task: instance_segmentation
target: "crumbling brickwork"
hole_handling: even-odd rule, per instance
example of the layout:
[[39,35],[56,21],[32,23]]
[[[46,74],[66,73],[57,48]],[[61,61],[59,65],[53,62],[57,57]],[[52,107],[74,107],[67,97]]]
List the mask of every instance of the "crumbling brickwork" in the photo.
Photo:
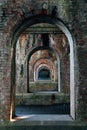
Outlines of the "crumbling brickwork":
[[[74,50],[74,73],[75,71],[74,75],[75,83],[74,81],[75,91],[75,118],[78,119],[87,120],[87,103],[86,98],[87,94],[86,90],[87,90],[87,61],[86,56],[87,58],[87,2],[84,0],[69,0],[67,3],[67,0],[38,0],[9,0],[0,0],[0,120],[9,120],[12,115],[12,113],[14,110],[15,90],[15,80],[16,78],[14,74],[15,74],[15,48],[17,41],[19,37],[27,27],[35,23],[39,23],[40,21],[37,17],[42,16],[41,19],[41,23],[42,21],[44,22],[42,18],[46,18],[45,23],[47,20],[49,24],[50,19],[54,19],[54,23],[53,21],[52,24],[58,24],[61,22],[67,27],[71,34],[74,42],[73,46]],[[65,58],[64,56],[60,58],[66,65],[66,56]],[[60,51],[62,48],[58,49],[60,44],[57,44],[56,50]],[[37,21],[34,21],[31,19],[35,17]],[[59,23],[55,22],[59,19],[57,18],[61,19]],[[58,53],[61,54],[62,56],[62,53]],[[46,4],[46,6],[43,5]],[[55,39],[58,40],[60,39]],[[55,45],[54,48],[55,50]]]

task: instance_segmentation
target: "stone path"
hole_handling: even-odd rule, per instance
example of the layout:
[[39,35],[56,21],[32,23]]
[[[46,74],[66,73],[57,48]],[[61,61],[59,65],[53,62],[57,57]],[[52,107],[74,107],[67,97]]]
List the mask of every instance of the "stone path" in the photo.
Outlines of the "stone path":
[[[48,113],[47,112],[42,113],[41,115],[41,112],[43,112],[41,108],[41,106],[37,106],[39,111],[37,111],[37,109],[34,109],[37,107],[33,106],[34,108],[29,111],[29,106],[17,106],[16,109],[16,114],[17,118],[16,116],[14,120],[19,124],[22,124],[22,121],[24,124],[24,121],[26,125],[27,124],[38,125],[36,124],[40,125],[49,124],[53,124],[57,123],[57,124],[61,122],[71,122],[73,121],[69,114],[57,114],[55,111],[55,108],[53,113],[51,113],[50,112],[52,112],[50,108],[49,107],[47,108],[50,114],[46,114]],[[44,105],[43,108],[45,107]],[[51,105],[50,107],[52,107]]]
[[46,105],[20,105],[16,106],[16,115],[18,116],[23,115],[38,114],[70,114],[70,104],[68,103],[65,104],[61,103],[60,104]]

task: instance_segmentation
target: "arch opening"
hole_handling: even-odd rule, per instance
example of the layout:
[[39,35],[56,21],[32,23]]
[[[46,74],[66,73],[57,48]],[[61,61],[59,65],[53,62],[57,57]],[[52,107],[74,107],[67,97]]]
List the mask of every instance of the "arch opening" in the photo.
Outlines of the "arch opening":
[[[27,27],[37,23],[44,23],[42,22],[46,23],[49,23],[55,25],[62,30],[62,31],[66,36],[67,37],[70,49],[70,114],[73,118],[74,120],[75,118],[75,98],[74,83],[74,57],[73,44],[73,40],[71,35],[69,31],[63,22],[59,19],[55,18],[51,19],[51,17],[46,15],[47,16],[43,15],[45,16],[40,15],[42,16],[31,17],[31,19],[27,19],[26,22],[22,23],[23,24],[19,26],[21,27],[17,30],[16,29],[16,33],[15,33],[13,38],[12,39],[13,47],[14,45],[13,57],[15,57],[15,45],[17,41],[18,40],[14,38],[16,37],[18,38],[19,36]],[[11,80],[13,80],[12,85],[12,87],[15,87],[15,77]],[[12,115],[14,110],[14,106],[15,105],[13,105],[11,109],[12,112],[11,117],[12,119]],[[12,97],[12,101],[10,101],[14,104],[13,97],[14,93],[14,92],[13,90]],[[15,75],[15,71],[16,70],[12,71],[12,74]],[[14,65],[12,65],[12,69],[13,67]],[[14,63],[15,64],[15,60]],[[14,89],[15,91],[15,88]]]
[[47,68],[43,68],[39,70],[38,75],[38,80],[50,80],[51,79],[50,74],[50,70]]
[[[40,46],[42,47],[37,47],[32,50],[28,55],[27,62],[27,71],[28,69],[27,74],[27,92],[31,92],[31,85],[33,81],[34,85],[37,84],[38,84],[38,86],[36,85],[37,90],[41,90],[39,87],[40,84],[44,89],[41,89],[44,90],[50,90],[50,91],[54,90],[58,92],[60,92],[60,79],[59,74],[60,76],[60,70],[57,69],[59,69],[60,65],[59,58],[58,54],[50,47],[46,47]],[[43,68],[44,67],[49,69],[51,73],[50,73],[51,75],[50,80],[44,80],[46,81],[42,80],[45,82],[40,82],[40,80],[38,80],[38,73],[39,69]],[[31,72],[32,74],[31,70],[33,70],[32,79],[31,76]],[[46,87],[48,84],[49,86],[46,89]],[[35,57],[38,55],[38,58]],[[32,59],[34,58],[35,60]],[[55,58],[55,62],[54,60]],[[58,74],[57,72],[58,71]]]

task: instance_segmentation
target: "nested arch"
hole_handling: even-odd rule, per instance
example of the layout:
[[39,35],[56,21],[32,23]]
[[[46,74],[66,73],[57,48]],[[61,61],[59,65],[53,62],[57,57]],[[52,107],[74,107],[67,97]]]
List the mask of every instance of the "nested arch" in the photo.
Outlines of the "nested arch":
[[12,77],[11,84],[11,91],[12,89],[11,94],[12,92],[11,97],[11,118],[12,116],[13,106],[12,104],[14,104],[14,99],[13,101],[15,86],[15,59],[14,61],[15,57],[15,48],[17,40],[21,33],[27,28],[32,25],[39,23],[48,23],[53,24],[60,28],[61,31],[62,29],[62,31],[66,36],[67,37],[70,48],[70,99],[71,113],[70,111],[71,116],[75,119],[75,88],[74,83],[75,85],[74,78],[74,51],[73,40],[70,32],[67,27],[64,23],[63,21],[62,21],[58,18],[52,17],[48,15],[36,15],[38,16],[33,16],[26,19],[20,23],[17,27],[18,28],[15,28],[13,32],[13,36],[11,42],[13,47],[12,56],[12,68],[11,73]]
[[[34,68],[34,81],[37,81],[38,79],[38,72],[41,68],[45,67],[46,69],[46,67],[51,71],[50,74],[50,80],[56,81],[55,80],[56,77],[57,79],[59,78],[55,76],[57,75],[55,71],[56,71],[56,67],[54,63],[48,59],[40,59],[35,63]],[[43,63],[43,61],[44,61],[44,62]]]
[[29,87],[29,78],[30,80],[29,73],[29,62],[31,58],[32,55],[36,52],[40,50],[46,50],[50,51],[55,54],[56,58],[57,58],[58,70],[58,91],[60,92],[61,91],[60,84],[60,58],[58,54],[57,53],[53,48],[44,46],[39,46],[41,47],[36,47],[30,51],[27,55],[27,92],[30,92]]
[[38,80],[43,80],[43,81],[47,80],[51,80],[51,72],[49,68],[46,66],[44,65],[38,69],[38,74],[37,72],[38,76]]

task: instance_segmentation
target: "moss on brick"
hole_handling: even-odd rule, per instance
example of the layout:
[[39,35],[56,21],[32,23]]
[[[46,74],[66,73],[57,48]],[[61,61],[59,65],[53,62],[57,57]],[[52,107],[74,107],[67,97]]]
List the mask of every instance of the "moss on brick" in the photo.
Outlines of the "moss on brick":
[[[47,105],[52,103],[52,95],[54,94],[42,94],[38,93],[40,94],[36,93],[36,94],[31,93],[29,94],[23,94],[25,95],[17,94],[16,97],[16,103],[17,105],[20,104],[24,104],[26,105],[35,104],[33,105],[37,104],[41,104],[39,105],[43,104],[41,105]],[[59,93],[57,94],[57,93],[53,95],[55,95],[55,99],[54,103],[69,103],[70,102],[70,98],[68,94]]]

